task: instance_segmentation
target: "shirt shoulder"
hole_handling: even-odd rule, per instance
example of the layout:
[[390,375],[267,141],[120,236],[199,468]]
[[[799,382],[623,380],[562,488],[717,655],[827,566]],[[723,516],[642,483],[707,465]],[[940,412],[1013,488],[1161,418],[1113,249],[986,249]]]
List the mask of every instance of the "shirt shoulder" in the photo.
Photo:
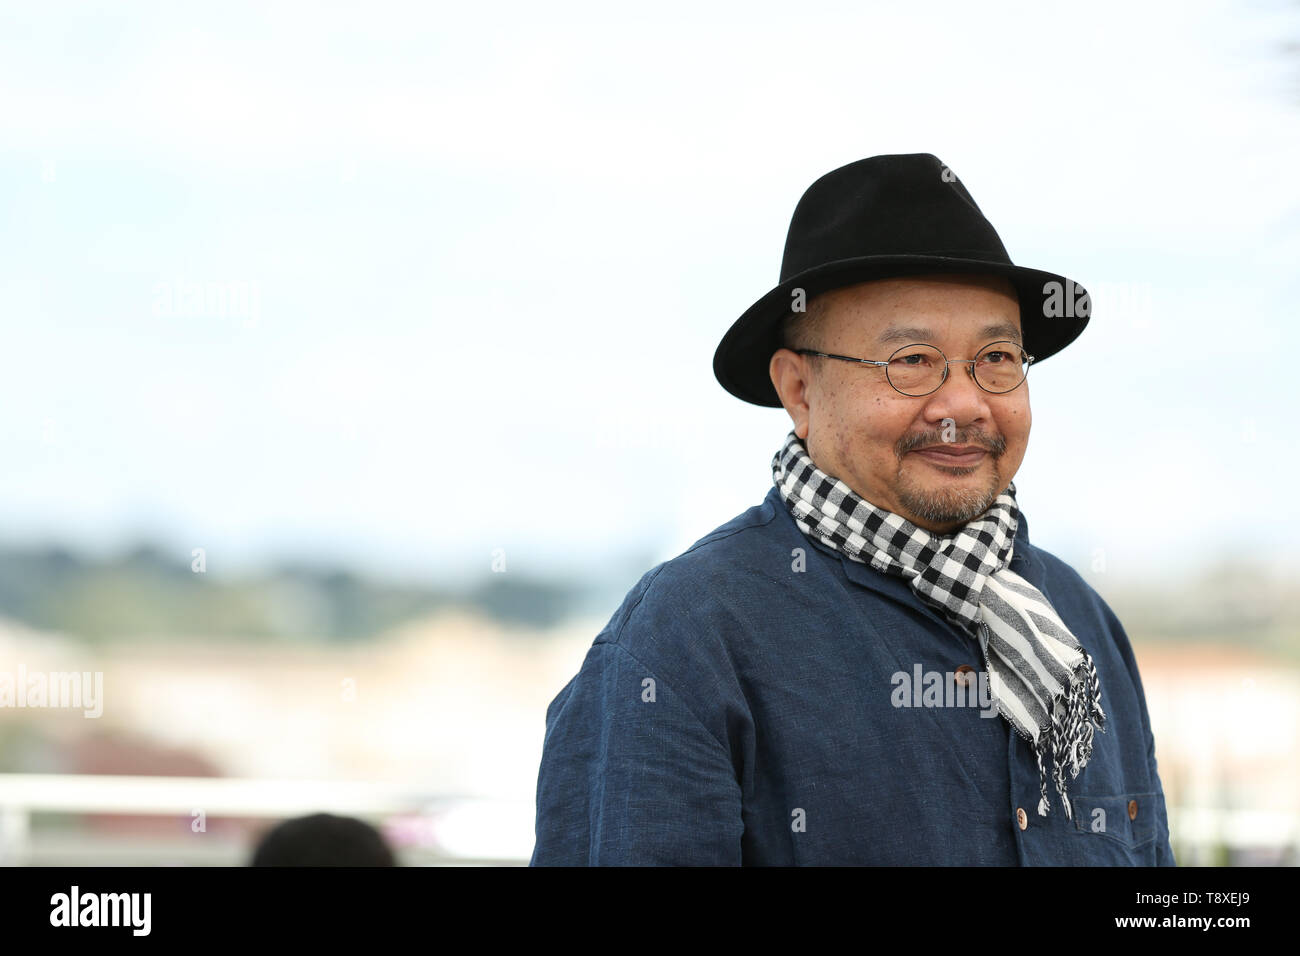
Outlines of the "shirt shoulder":
[[1072,566],[1051,552],[1027,542],[1024,547],[1030,552],[1031,558],[1039,567],[1039,575],[1042,579],[1040,587],[1053,603],[1062,602],[1075,605],[1084,605],[1106,616],[1114,616],[1104,599],[1088,581]]
[[1090,622],[1093,626],[1073,628],[1077,639],[1092,653],[1099,649],[1088,644],[1103,638],[1107,639],[1110,647],[1120,655],[1134,683],[1140,682],[1136,660],[1130,639],[1118,617],[1100,593],[1073,567],[1052,553],[1031,544],[1033,556],[1040,566],[1041,583],[1037,585],[1049,599],[1057,613],[1069,620]]
[[704,535],[675,557],[660,563],[646,572],[628,594],[622,607],[611,622],[617,629],[640,605],[687,593],[700,597],[709,591],[709,583],[720,575],[742,573],[758,557],[770,553],[778,513],[770,496],[761,503],[750,508]]
[[649,569],[629,592],[594,643],[612,642],[646,665],[669,674],[681,674],[688,661],[697,667],[709,659],[718,663],[727,656],[721,640],[727,618],[733,613],[734,603],[755,592],[769,575],[762,569],[776,566],[774,555],[786,552],[780,538],[789,530],[778,519],[780,513],[771,494],[761,502],[702,536],[682,553]]

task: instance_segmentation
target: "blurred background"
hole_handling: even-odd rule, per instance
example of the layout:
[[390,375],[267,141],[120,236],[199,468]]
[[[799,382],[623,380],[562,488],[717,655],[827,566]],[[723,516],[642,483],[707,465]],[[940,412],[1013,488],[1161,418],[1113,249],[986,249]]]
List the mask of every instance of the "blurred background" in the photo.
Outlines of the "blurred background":
[[[1295,864],[1300,854],[1300,509],[1295,491],[1300,220],[1300,3],[1088,3],[855,3],[662,3],[626,11],[603,4],[0,4],[0,860],[10,864],[241,864],[269,825],[321,810],[374,823],[405,865],[527,862],[546,709],[637,578],[764,497],[789,417],[734,400],[712,378],[712,350],[734,319],[776,282],[788,220],[803,189],[824,172],[870,154],[932,151],[964,181],[1018,263],[1077,277],[1093,295],[1093,321],[1081,340],[1031,373],[1035,428],[1016,486],[1033,541],[1074,566],[1117,611],[1137,649],[1180,864]],[[1141,374],[1119,374],[1117,355],[1140,354]]]

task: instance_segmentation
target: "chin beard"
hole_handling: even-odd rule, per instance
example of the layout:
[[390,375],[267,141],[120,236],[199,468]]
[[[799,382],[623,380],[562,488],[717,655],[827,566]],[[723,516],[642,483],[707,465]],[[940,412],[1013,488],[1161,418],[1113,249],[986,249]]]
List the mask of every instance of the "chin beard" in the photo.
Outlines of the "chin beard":
[[[927,523],[936,525],[965,524],[980,516],[994,504],[1002,489],[1000,478],[995,472],[991,479],[990,484],[983,488],[964,487],[960,488],[932,489],[919,487],[903,482],[898,494],[898,500],[911,514]],[[970,474],[977,470],[977,467],[945,469],[956,477]]]

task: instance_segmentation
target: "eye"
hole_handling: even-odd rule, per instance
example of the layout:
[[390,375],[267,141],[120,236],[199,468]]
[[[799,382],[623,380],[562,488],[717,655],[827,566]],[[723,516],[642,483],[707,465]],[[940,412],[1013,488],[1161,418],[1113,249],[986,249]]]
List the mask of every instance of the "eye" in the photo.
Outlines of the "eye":
[[1008,349],[990,349],[982,353],[979,357],[981,364],[990,365],[1018,365],[1023,363],[1023,356],[1021,350],[1014,346]]
[[932,361],[932,355],[926,351],[920,350],[921,351],[908,352],[894,356],[891,360],[892,364],[913,367],[925,365]]

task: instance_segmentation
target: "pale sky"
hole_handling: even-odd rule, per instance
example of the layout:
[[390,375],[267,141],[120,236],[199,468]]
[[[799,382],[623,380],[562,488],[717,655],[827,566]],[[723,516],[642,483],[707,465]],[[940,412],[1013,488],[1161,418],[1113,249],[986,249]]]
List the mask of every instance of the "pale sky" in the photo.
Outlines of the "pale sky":
[[[712,352],[732,321],[777,282],[786,227],[802,190],[827,170],[875,153],[933,152],[957,172],[1019,264],[1065,274],[1093,290],[1094,320],[1079,341],[1030,372],[1034,428],[1016,485],[1033,540],[1081,569],[1102,548],[1110,575],[1162,577],[1231,554],[1297,563],[1297,296],[1300,292],[1300,56],[1282,51],[1300,38],[1300,9],[1282,4],[852,3],[658,3],[626,13],[606,4],[128,4],[104,9],[6,2],[0,32],[0,330],[1,540],[111,552],[146,538],[187,555],[202,546],[216,574],[292,557],[429,580],[480,576],[501,547],[512,571],[636,570],[672,556],[765,496],[789,416],[732,399],[712,378]],[[1146,356],[1140,379],[1116,374],[1119,349]],[[214,293],[196,304],[187,286]]]

